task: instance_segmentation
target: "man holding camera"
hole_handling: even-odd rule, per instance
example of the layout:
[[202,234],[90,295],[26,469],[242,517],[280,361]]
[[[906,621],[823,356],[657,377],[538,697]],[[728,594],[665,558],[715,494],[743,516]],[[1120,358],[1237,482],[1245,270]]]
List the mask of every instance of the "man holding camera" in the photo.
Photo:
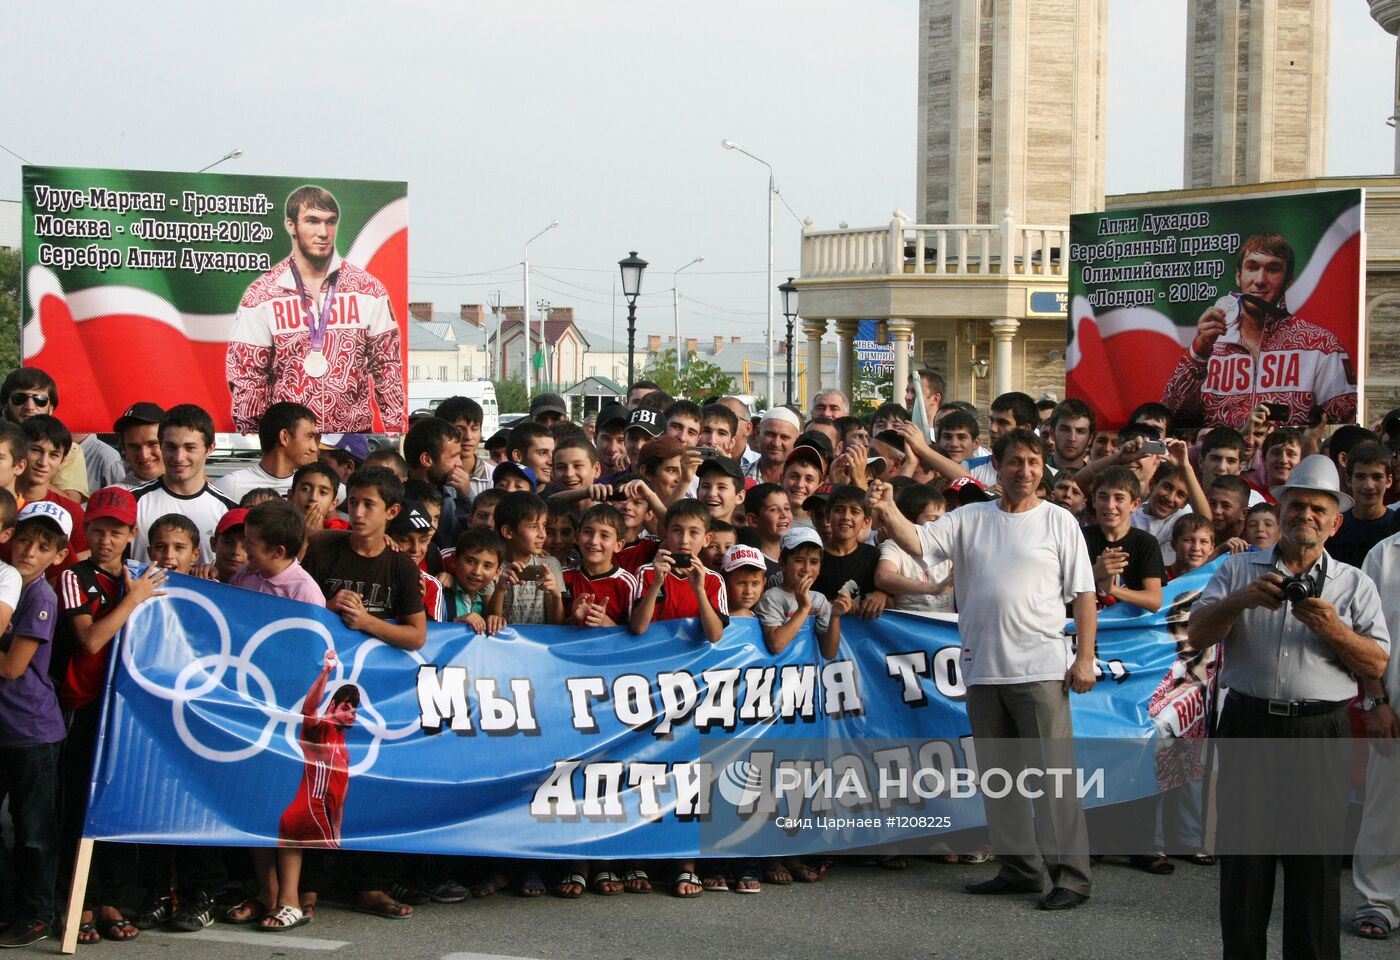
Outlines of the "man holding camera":
[[1220,642],[1224,653],[1220,683],[1229,690],[1217,727],[1220,749],[1218,846],[1222,849],[1219,902],[1225,958],[1264,958],[1277,866],[1284,872],[1284,957],[1336,958],[1340,954],[1339,883],[1350,761],[1348,703],[1357,693],[1357,679],[1377,679],[1385,669],[1390,641],[1377,591],[1372,581],[1354,567],[1333,561],[1323,548],[1353,501],[1341,491],[1336,468],[1326,456],[1314,455],[1301,461],[1284,484],[1270,490],[1280,503],[1282,535],[1273,550],[1232,555],[1213,577],[1191,611],[1186,656]]

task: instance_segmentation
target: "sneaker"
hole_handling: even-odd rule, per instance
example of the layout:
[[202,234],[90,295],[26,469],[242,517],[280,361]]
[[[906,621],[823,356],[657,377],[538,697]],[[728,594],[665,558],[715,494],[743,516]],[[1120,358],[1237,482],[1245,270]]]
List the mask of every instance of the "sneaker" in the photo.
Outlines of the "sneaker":
[[451,879],[446,879],[428,891],[432,901],[438,903],[457,903],[465,901],[471,892],[465,886]]
[[14,922],[0,934],[0,948],[15,948],[24,947],[48,938],[50,931],[49,925],[37,920]]
[[214,921],[216,906],[215,899],[203,891],[197,891],[189,898],[181,897],[179,908],[170,919],[170,926],[172,930],[183,932],[197,932],[210,926]]
[[168,921],[174,915],[172,898],[168,895],[150,896],[132,917],[132,923],[139,930],[143,931],[152,929]]

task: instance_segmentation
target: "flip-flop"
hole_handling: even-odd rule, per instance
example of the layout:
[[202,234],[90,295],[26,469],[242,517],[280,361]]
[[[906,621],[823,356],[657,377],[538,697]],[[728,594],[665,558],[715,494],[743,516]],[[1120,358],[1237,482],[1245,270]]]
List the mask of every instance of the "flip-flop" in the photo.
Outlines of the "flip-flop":
[[[249,925],[259,923],[263,917],[273,912],[266,904],[255,898],[247,898],[241,902],[222,911],[217,918],[219,922],[237,925]],[[231,915],[246,908],[253,908],[253,912],[243,918],[235,918]]]
[[[623,881],[614,873],[607,871],[601,871],[593,875],[591,890],[596,894],[603,896],[615,896],[624,892]],[[604,885],[609,883],[617,884],[619,889],[611,890],[604,889]]]
[[501,874],[492,874],[471,887],[471,896],[476,899],[482,899],[493,895],[509,886],[509,879]]
[[[632,894],[651,894],[653,890],[649,876],[645,870],[637,869],[631,869],[624,872],[623,876],[624,886],[624,892]],[[645,882],[647,886],[643,888],[634,888],[626,886],[626,884],[638,881]]]
[[262,919],[273,921],[272,925],[261,921],[255,928],[258,932],[277,933],[291,930],[305,925],[311,921],[299,908],[288,905],[282,905],[274,912],[267,915]]
[[[114,942],[123,942],[139,938],[139,929],[126,918],[117,919],[107,918],[100,918],[93,922],[97,931],[102,939]],[[128,930],[133,932],[132,936],[115,937],[111,934],[117,930]]]
[[[557,896],[567,899],[575,899],[581,897],[587,889],[587,881],[581,874],[569,874],[555,884],[555,892]],[[564,889],[570,886],[578,886],[580,890],[576,893],[570,892]]]
[[540,897],[547,893],[548,889],[538,874],[530,873],[523,878],[519,886],[518,895],[523,898],[532,899]]
[[[680,898],[690,898],[699,897],[704,891],[701,879],[698,875],[692,872],[681,872],[673,881],[673,895]],[[690,893],[683,893],[679,891],[682,884],[690,884],[702,888]]]
[[[79,924],[78,931],[79,938],[77,942],[79,946],[88,946],[100,943],[102,938],[93,921]],[[81,938],[85,935],[92,935],[94,939],[85,940]]]
[[366,905],[356,902],[353,908],[355,912],[390,920],[406,920],[412,917],[412,912],[405,914],[397,913],[396,908],[405,905],[395,901],[377,901],[371,905]]
[[[732,892],[740,894],[756,894],[761,892],[762,879],[757,869],[749,868],[740,872],[735,883],[731,888]],[[757,884],[757,886],[745,887],[747,883]]]

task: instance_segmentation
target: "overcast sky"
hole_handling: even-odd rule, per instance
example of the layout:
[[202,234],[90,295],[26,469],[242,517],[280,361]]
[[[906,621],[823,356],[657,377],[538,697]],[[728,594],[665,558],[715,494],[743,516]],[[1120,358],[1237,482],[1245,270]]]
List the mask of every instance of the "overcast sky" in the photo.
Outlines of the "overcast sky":
[[[784,200],[776,217],[778,279],[797,272],[800,216],[824,228],[886,224],[894,208],[915,215],[917,0],[707,0],[702,4],[654,0],[503,0],[229,4],[19,1],[7,5],[0,57],[6,104],[0,119],[0,143],[36,164],[194,170],[239,146],[245,155],[218,168],[225,172],[408,180],[411,206],[411,296],[448,309],[501,292],[505,303],[520,302],[522,243],[555,217],[562,224],[531,246],[533,297],[575,307],[584,329],[599,340],[611,334],[616,261],[634,248],[650,261],[639,325],[642,333],[671,331],[671,272],[698,255],[706,259],[680,276],[686,335],[735,334],[758,338],[766,324],[766,170],[719,143],[728,137],[773,164]],[[1108,192],[1174,188],[1181,183],[1185,3],[1180,0],[1110,0]],[[1389,174],[1393,166],[1392,102],[1395,41],[1369,19],[1365,0],[1334,0],[1328,173]],[[20,162],[0,153],[0,197],[19,197]]]

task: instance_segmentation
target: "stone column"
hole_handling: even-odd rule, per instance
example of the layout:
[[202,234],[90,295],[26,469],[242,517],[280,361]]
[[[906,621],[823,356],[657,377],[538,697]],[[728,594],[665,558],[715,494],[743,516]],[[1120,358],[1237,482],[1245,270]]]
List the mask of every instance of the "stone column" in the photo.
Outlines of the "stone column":
[[802,318],[802,329],[807,339],[806,384],[805,409],[810,411],[816,397],[824,388],[822,377],[822,339],[827,330],[828,321],[824,319]]
[[993,374],[991,394],[993,399],[1000,394],[1016,389],[1013,380],[1013,357],[1012,344],[1020,322],[1015,319],[1005,318],[996,320],[991,323],[991,333],[993,341],[992,374]]
[[893,359],[892,392],[892,401],[902,404],[909,377],[909,354],[913,331],[913,324],[911,320],[891,318],[888,322],[888,330],[891,342]]
[[855,361],[854,339],[859,328],[859,319],[838,319],[835,324],[838,340],[838,372],[839,387],[854,404],[854,394],[853,390]]

